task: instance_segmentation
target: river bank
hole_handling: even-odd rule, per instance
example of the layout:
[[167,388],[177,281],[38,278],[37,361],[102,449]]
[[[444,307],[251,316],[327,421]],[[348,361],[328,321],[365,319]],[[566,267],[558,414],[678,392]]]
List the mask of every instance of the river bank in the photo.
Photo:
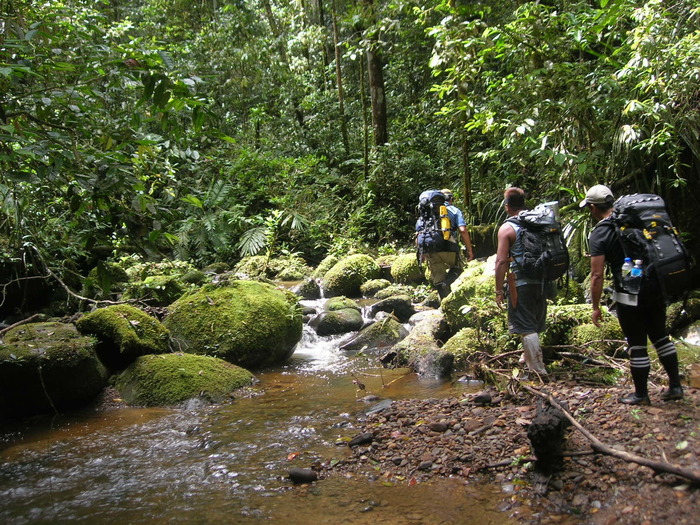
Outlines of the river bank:
[[[340,437],[339,441],[363,435],[365,443],[349,448],[348,457],[323,464],[323,473],[326,477],[360,475],[389,484],[415,485],[446,477],[462,479],[467,486],[476,482],[497,481],[503,488],[502,512],[524,523],[649,524],[696,524],[700,522],[700,491],[685,479],[668,474],[655,474],[651,469],[605,455],[592,453],[590,443],[577,429],[569,428],[564,447],[566,455],[559,470],[549,474],[538,472],[535,468],[526,429],[535,416],[538,397],[520,388],[513,395],[490,392],[486,395],[470,395],[443,399],[394,401],[390,408],[367,416],[353,431]],[[651,459],[661,460],[700,473],[700,389],[687,388],[684,400],[663,403],[652,390],[652,406],[631,407],[615,401],[625,390],[615,387],[588,387],[569,383],[553,382],[539,387],[541,391],[566,404],[577,421],[601,441],[613,448]]]

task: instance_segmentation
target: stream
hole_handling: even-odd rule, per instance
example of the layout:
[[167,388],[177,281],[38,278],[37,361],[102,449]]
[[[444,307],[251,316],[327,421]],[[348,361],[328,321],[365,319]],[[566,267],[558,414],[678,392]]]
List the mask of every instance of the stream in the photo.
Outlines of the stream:
[[[294,486],[286,476],[291,467],[309,468],[314,462],[343,458],[349,449],[338,440],[354,436],[356,420],[373,407],[360,399],[370,393],[384,400],[407,398],[439,398],[477,391],[479,386],[418,378],[406,370],[385,370],[378,366],[376,356],[350,355],[337,349],[342,337],[319,337],[305,326],[303,337],[291,359],[284,366],[257,372],[256,394],[221,406],[194,405],[181,409],[149,408],[125,408],[36,417],[12,428],[0,429],[0,524],[68,523],[211,523],[308,525],[312,524],[425,524],[438,525],[515,523],[496,508],[505,497],[499,485],[477,485],[449,479],[414,485],[385,484],[362,476],[334,476],[308,485]],[[358,390],[353,378],[365,384],[365,391]]]

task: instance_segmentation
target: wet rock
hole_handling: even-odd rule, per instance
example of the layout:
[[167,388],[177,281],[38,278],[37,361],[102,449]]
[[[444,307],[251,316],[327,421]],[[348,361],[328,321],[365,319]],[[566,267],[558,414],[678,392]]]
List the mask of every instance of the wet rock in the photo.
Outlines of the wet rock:
[[397,295],[379,301],[371,306],[369,310],[370,315],[373,316],[381,311],[391,313],[397,317],[400,322],[407,322],[411,316],[415,313],[410,297],[406,295]]
[[289,470],[288,476],[291,481],[296,484],[311,483],[318,480],[318,474],[314,471],[312,469],[308,469],[295,467]]
[[355,437],[348,442],[348,446],[352,448],[356,446],[363,445],[371,443],[374,439],[374,434],[369,432],[363,433]]

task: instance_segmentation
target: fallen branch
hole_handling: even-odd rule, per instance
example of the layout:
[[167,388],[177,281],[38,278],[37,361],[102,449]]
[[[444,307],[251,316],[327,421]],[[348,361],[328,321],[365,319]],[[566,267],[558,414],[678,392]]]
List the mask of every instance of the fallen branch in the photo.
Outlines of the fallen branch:
[[38,317],[39,314],[35,314],[25,319],[19,321],[1,330],[0,331],[0,335],[1,335],[9,331],[17,326],[30,322],[37,317]]
[[553,406],[561,410],[567,419],[589,440],[594,451],[647,467],[658,473],[664,472],[686,478],[700,484],[700,472],[698,472],[683,468],[665,461],[656,461],[623,451],[614,449],[603,443],[586,429],[563,407],[550,395],[524,384],[520,384],[523,388],[532,393],[547,400]]

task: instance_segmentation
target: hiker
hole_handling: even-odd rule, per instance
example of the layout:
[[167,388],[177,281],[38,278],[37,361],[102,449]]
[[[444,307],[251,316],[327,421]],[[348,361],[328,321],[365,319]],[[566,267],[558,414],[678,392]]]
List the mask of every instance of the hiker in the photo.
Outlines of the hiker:
[[[659,299],[661,292],[656,281],[647,280],[635,298],[638,305],[626,304],[618,301],[616,307],[618,320],[627,341],[630,358],[630,370],[634,385],[634,392],[619,397],[619,402],[631,405],[650,405],[647,383],[650,368],[650,360],[647,349],[647,338],[654,345],[660,362],[668,376],[669,386],[661,395],[661,399],[665,401],[674,400],[683,398],[683,390],[680,382],[678,357],[674,343],[670,339],[665,329],[666,317],[666,307],[664,301]],[[615,290],[621,294],[619,299],[627,301],[628,294],[622,293],[622,268],[625,256],[621,242],[612,219],[614,198],[610,189],[603,185],[595,185],[588,190],[585,198],[580,204],[581,208],[587,207],[597,223],[589,236],[589,245],[591,258],[591,280],[590,289],[592,304],[592,321],[596,326],[600,326],[602,315],[600,303],[603,287],[606,262],[612,271]]]
[[[522,228],[516,221],[506,220],[500,227],[498,233],[498,242],[495,266],[495,297],[497,305],[501,308],[508,292],[507,306],[509,331],[521,337],[523,348],[523,357],[521,358],[530,370],[541,376],[547,376],[540,345],[539,333],[545,330],[546,310],[546,289],[541,279],[536,279],[523,275],[516,260],[523,255]],[[504,192],[504,206],[509,219],[516,216],[525,209],[525,193],[521,188],[511,187]]]
[[[462,211],[453,204],[454,197],[450,189],[444,189],[439,192],[445,196],[445,204],[450,223],[449,239],[442,244],[442,248],[437,251],[432,252],[428,250],[424,251],[420,254],[420,261],[426,261],[430,270],[432,282],[442,300],[451,292],[451,285],[459,276],[462,272],[463,268],[459,245],[460,237],[467,251],[467,261],[475,259],[471,240]],[[420,218],[416,224],[416,231],[419,232],[423,226],[423,222]],[[417,245],[419,241],[417,236]]]

